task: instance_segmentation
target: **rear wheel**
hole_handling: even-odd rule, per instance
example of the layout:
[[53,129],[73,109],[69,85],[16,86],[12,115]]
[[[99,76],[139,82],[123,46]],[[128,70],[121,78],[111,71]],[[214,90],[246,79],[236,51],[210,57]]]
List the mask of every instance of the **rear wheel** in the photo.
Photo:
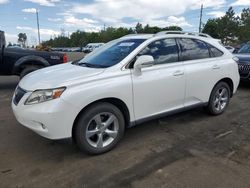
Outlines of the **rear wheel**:
[[77,145],[81,150],[91,154],[100,154],[108,151],[115,147],[122,137],[124,133],[125,123],[123,115],[119,109],[115,106],[109,103],[98,103],[89,107],[85,112],[81,114],[79,119],[74,130],[74,139]]
[[224,82],[221,82],[217,84],[212,91],[210,98],[209,103],[207,107],[208,112],[213,115],[218,115],[223,114],[226,109],[229,103],[230,99],[230,89],[228,84]]
[[20,79],[21,79],[28,74],[41,68],[42,67],[34,66],[29,66],[25,67],[21,72],[20,75]]

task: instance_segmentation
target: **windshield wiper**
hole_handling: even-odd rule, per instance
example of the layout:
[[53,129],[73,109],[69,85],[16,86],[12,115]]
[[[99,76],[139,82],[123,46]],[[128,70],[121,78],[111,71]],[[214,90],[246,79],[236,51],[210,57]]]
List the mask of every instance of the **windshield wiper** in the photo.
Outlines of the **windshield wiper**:
[[77,64],[80,65],[85,65],[86,67],[95,68],[107,68],[107,66],[94,64],[89,63],[85,62],[81,62]]

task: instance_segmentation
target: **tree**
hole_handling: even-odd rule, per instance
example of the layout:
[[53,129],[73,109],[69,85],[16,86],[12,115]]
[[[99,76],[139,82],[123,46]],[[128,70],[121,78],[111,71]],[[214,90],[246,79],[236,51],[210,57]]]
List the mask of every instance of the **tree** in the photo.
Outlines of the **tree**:
[[218,29],[218,19],[209,19],[205,25],[202,32],[205,33],[209,34],[211,37],[215,38],[219,38]]
[[215,38],[217,38],[221,39],[222,43],[225,44],[231,44],[235,43],[238,39],[239,25],[239,18],[237,17],[236,16],[234,11],[232,7],[230,7],[226,13],[225,15],[220,18],[212,19],[208,20],[208,21],[204,27],[203,32],[208,34]]
[[19,33],[18,36],[18,43],[24,47],[26,46],[27,37],[26,33]]
[[44,47],[45,46],[58,47],[82,47],[89,43],[101,42],[105,43],[118,38],[122,37],[126,35],[136,33],[134,32],[141,33],[156,33],[165,30],[181,30],[183,29],[177,26],[172,26],[165,28],[160,28],[155,26],[153,27],[146,25],[144,28],[142,24],[138,23],[135,30],[131,28],[119,27],[120,28],[109,27],[104,30],[102,30],[99,32],[87,32],[78,30],[75,32],[73,32],[69,38],[62,35],[58,36],[56,36],[52,39],[43,42]]
[[235,15],[235,13],[232,7],[230,7],[226,13],[226,15],[222,17],[218,20],[218,34],[221,39],[223,44],[230,44],[234,43],[237,39],[238,30],[238,26],[239,24],[238,19]]
[[239,31],[238,36],[239,34],[239,39],[240,41],[245,43],[246,42],[250,41],[250,8],[246,8],[248,9],[243,9],[242,13],[241,14],[240,22],[239,27]]
[[177,26],[171,26],[164,28],[164,30],[173,31],[182,31],[183,29],[181,27]]
[[143,28],[142,24],[138,22],[135,28],[136,33],[143,33]]
[[148,33],[152,34],[153,33],[154,34],[159,32],[163,30],[162,28],[156,27],[157,26],[152,27],[147,24],[143,29],[142,33],[143,32],[144,33]]

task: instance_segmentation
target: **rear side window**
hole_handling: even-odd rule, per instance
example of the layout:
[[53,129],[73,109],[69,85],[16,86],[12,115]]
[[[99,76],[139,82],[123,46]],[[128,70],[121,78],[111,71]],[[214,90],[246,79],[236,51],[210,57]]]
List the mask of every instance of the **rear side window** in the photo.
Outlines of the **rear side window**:
[[181,55],[180,60],[183,61],[192,60],[208,58],[210,57],[209,51],[207,45],[202,41],[194,39],[186,39],[182,38],[184,39],[178,39],[178,40],[180,47],[181,51]]
[[209,48],[211,53],[211,57],[219,57],[223,55],[223,52],[222,52],[213,46],[209,44],[207,44]]
[[155,60],[155,64],[162,64],[167,63],[178,62],[178,48],[176,42],[176,40],[174,39],[168,38],[170,39],[164,39],[155,41],[148,45],[144,50],[139,53],[139,56],[144,55],[149,55],[153,56],[154,60]]

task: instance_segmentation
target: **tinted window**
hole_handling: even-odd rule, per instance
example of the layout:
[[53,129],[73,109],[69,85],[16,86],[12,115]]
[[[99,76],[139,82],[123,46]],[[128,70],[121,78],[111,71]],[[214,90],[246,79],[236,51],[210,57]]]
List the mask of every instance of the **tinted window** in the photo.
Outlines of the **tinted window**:
[[177,62],[178,60],[178,50],[175,39],[162,39],[164,40],[159,40],[152,43],[147,46],[139,55],[149,55],[153,56],[154,60],[155,60],[155,64],[159,64]]
[[239,53],[244,53],[242,54],[246,53],[250,53],[250,44],[247,44],[243,46],[238,52]]
[[203,42],[199,40],[189,39],[179,39],[180,46],[181,50],[181,60],[183,61],[190,60],[201,59],[208,58],[210,57],[208,48],[207,47],[206,43]]
[[112,66],[120,62],[125,58],[135,49],[146,40],[144,39],[117,39],[119,40],[112,41],[109,43],[101,47],[97,50],[91,53],[77,63],[81,65],[98,68],[98,67],[103,68]]
[[213,46],[208,44],[209,48],[210,48],[211,56],[212,57],[219,57],[223,55],[223,52],[222,52]]

